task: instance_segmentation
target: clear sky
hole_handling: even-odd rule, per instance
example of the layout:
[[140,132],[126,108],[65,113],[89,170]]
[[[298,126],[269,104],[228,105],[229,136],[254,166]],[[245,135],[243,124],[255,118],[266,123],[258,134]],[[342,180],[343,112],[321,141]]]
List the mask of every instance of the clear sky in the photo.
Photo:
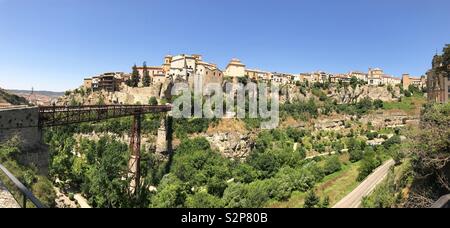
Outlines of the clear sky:
[[398,76],[407,71],[413,75],[423,75],[430,67],[432,57],[437,50],[441,51],[445,43],[450,43],[450,1],[445,0],[248,0],[48,0],[0,0],[0,87],[6,88],[62,91],[79,86],[84,77],[108,71],[131,71],[131,66],[146,61],[150,65],[160,65],[165,54],[195,53],[203,54],[205,61],[216,63],[223,69],[231,58],[238,57],[249,67],[272,71],[295,73],[323,70],[333,73],[343,73],[352,70],[367,71],[367,67],[382,67],[387,74]]

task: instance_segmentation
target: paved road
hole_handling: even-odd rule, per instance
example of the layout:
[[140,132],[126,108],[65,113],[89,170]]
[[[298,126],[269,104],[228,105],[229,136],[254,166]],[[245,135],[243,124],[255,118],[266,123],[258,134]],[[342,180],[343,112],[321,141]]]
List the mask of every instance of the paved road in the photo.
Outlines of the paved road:
[[355,189],[334,206],[332,208],[360,208],[363,197],[367,196],[375,189],[378,184],[380,184],[387,175],[391,167],[395,165],[394,160],[389,160],[377,169],[368,177]]

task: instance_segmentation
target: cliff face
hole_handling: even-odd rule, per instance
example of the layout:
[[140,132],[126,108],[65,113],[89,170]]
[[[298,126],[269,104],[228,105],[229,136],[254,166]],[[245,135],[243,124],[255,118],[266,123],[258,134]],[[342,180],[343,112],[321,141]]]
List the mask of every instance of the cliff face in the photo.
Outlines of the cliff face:
[[249,156],[254,144],[257,133],[253,132],[247,131],[244,123],[239,120],[235,119],[225,119],[220,121],[218,125],[214,127],[209,128],[206,133],[203,133],[199,136],[205,137],[210,143],[211,147],[218,150],[223,156],[231,159],[240,160],[244,160]]
[[[374,100],[379,99],[385,102],[389,102],[396,101],[401,97],[400,89],[396,87],[390,91],[385,87],[371,86],[365,85],[363,86],[358,86],[354,89],[349,86],[347,87],[339,87],[331,86],[330,88],[325,90],[320,90],[328,97],[334,99],[340,104],[357,102],[364,98],[368,97]],[[313,95],[311,88],[301,88],[294,85],[287,85],[280,88],[280,103],[309,100],[311,98],[319,98],[315,95]]]
[[166,83],[164,84],[158,83],[149,87],[135,88],[129,87],[125,85],[121,87],[120,91],[112,92],[100,91],[89,93],[73,92],[70,94],[59,98],[57,104],[60,105],[71,105],[71,103],[81,104],[86,105],[95,105],[100,103],[109,104],[148,104],[151,97],[154,97],[158,99],[164,99],[170,98],[170,94],[172,87],[172,83]]
[[336,99],[338,103],[346,103],[357,102],[366,97],[368,97],[374,100],[379,99],[385,102],[389,102],[396,101],[400,98],[400,89],[396,87],[391,91],[393,92],[388,91],[387,87],[367,86],[359,86],[354,89],[350,87],[344,88],[334,88],[330,89],[331,92],[330,97]]

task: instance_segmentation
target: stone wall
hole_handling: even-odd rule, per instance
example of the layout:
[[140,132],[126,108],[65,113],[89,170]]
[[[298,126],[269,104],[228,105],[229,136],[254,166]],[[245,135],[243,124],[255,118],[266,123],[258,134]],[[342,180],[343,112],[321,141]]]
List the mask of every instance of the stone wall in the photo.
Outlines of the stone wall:
[[41,172],[45,173],[48,167],[48,149],[41,143],[42,137],[42,133],[38,126],[38,118],[39,116],[37,108],[18,108],[4,109],[0,110],[0,145],[15,137],[17,137],[20,141],[20,147],[22,152],[18,158],[21,163],[36,166]]

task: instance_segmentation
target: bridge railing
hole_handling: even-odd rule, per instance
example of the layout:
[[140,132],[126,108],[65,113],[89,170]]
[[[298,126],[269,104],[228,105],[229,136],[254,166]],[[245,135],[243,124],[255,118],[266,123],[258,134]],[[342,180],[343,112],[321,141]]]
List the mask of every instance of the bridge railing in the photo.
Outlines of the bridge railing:
[[[33,195],[31,191],[26,188],[17,178],[2,165],[0,163],[0,169],[13,184],[20,192],[22,196],[22,208],[26,208],[27,202],[29,200],[31,201],[33,205],[37,208],[45,208],[45,206]],[[15,200],[19,201],[18,199]]]
[[156,113],[171,111],[171,106],[167,105],[158,105],[154,106],[148,105],[90,105],[86,106],[39,106],[39,127],[46,127],[63,125],[86,122],[97,121],[114,118],[130,116],[137,114]]

